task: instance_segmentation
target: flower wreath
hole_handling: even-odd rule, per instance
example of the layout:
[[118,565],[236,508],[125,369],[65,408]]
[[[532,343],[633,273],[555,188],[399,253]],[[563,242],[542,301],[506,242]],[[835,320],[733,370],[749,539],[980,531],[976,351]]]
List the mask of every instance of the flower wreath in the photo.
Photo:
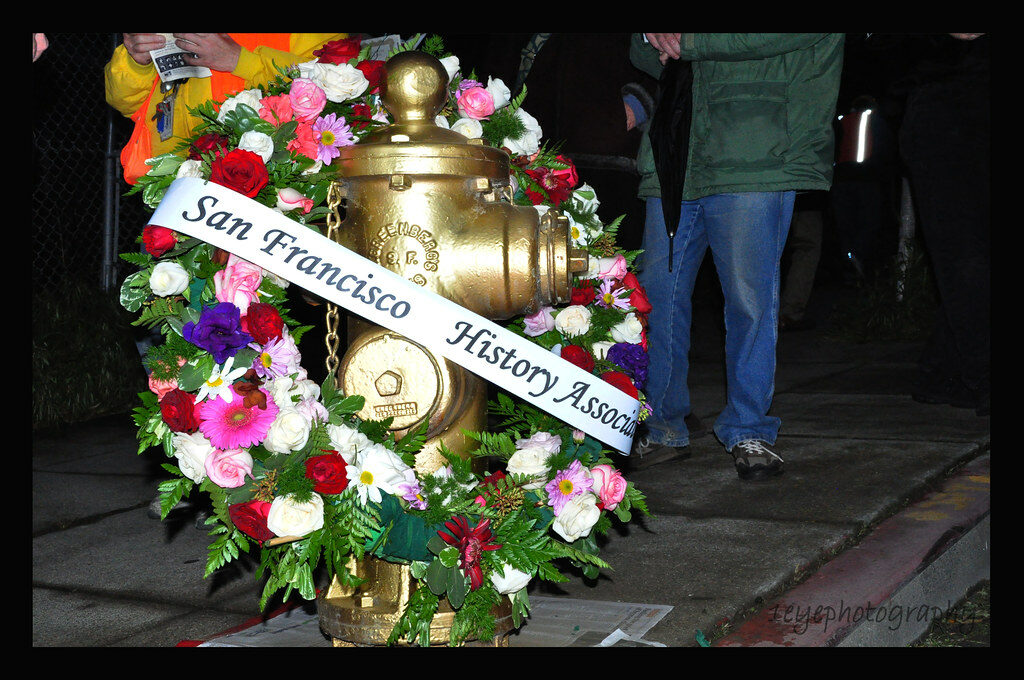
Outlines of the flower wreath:
[[[366,554],[409,565],[419,584],[388,641],[429,645],[429,625],[442,597],[455,609],[451,643],[494,636],[493,607],[508,595],[517,627],[530,612],[526,586],[532,579],[567,581],[556,562],[568,562],[591,579],[609,565],[600,558],[596,537],[646,509],[644,495],[624,479],[598,441],[532,407],[501,394],[488,406],[500,420],[499,432],[467,433],[480,444],[472,456],[498,460],[505,469],[477,476],[470,460],[442,450],[449,464],[429,475],[416,474],[414,456],[425,441],[421,430],[394,441],[389,421],[359,420],[363,397],[339,392],[331,375],[320,385],[309,379],[296,344],[310,327],[297,327],[284,306],[287,282],[225,251],[157,225],[146,225],[141,236],[142,251],[120,256],[139,267],[121,286],[122,305],[140,316],[132,323],[161,331],[164,341],[144,354],[150,384],[134,413],[140,452],[162,446],[172,478],[160,484],[162,518],[196,487],[209,495],[213,510],[205,577],[256,545],[261,549],[257,577],[268,576],[259,604],[262,611],[276,591],[315,598],[314,571],[321,563],[346,586],[360,583],[345,564]],[[368,48],[351,39],[325,44],[314,61],[284,69],[269,86],[242,91],[219,104],[207,102],[191,112],[203,122],[175,153],[158,156],[133,190],[154,208],[174,178],[193,175],[226,186],[311,227],[328,212],[324,204],[339,148],[390,122],[376,95],[382,62],[367,60]],[[647,371],[645,324],[650,305],[629,267],[636,253],[618,253],[613,236],[620,220],[604,226],[596,216],[597,192],[579,181],[572,161],[541,143],[541,127],[521,106],[526,89],[513,99],[501,80],[461,76],[458,62],[434,35],[420,48],[441,58],[450,75],[450,98],[436,123],[509,150],[515,203],[559,210],[569,217],[574,245],[590,251],[591,270],[576,278],[569,307],[548,308],[510,323],[512,329],[642,400]]]

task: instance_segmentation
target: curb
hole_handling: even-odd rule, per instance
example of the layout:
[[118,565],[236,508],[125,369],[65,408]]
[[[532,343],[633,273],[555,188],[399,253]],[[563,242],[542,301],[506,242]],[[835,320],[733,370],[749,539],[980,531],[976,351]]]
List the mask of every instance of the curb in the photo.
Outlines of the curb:
[[989,453],[964,465],[944,482],[942,487],[879,524],[863,541],[841,554],[712,646],[721,647],[756,647],[907,646],[926,632],[933,621],[944,616],[977,582],[990,578],[990,457]]

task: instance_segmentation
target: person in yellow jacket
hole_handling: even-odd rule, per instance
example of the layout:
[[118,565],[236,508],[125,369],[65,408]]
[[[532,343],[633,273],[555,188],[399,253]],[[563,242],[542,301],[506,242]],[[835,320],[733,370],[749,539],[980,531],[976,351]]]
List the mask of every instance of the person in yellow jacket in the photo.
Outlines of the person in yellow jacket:
[[[149,52],[165,46],[163,33],[124,33],[122,44],[118,46],[104,69],[106,101],[122,114],[135,120],[136,126],[132,136],[122,153],[125,179],[131,185],[148,170],[145,160],[174,150],[183,138],[191,137],[193,125],[200,122],[187,111],[208,100],[222,101],[228,96],[242,90],[270,83],[278,73],[276,66],[285,67],[315,59],[313,52],[329,42],[346,38],[348,34],[304,33],[175,33],[176,45],[192,54],[184,59],[189,65],[209,67],[212,76],[205,78],[189,78],[172,91],[164,92]],[[157,108],[164,100],[171,104],[170,133],[161,135],[158,129]]]

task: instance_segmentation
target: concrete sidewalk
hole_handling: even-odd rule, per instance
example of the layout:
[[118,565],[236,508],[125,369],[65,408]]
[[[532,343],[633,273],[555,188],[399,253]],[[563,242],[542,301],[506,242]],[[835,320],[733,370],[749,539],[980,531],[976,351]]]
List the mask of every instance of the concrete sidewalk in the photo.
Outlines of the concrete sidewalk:
[[[671,646],[772,644],[777,645],[906,644],[914,629],[908,623],[896,637],[891,626],[832,625],[827,634],[780,631],[778,618],[790,603],[806,608],[841,603],[946,609],[988,572],[989,471],[990,420],[969,410],[915,403],[908,395],[918,347],[910,343],[849,344],[829,337],[825,328],[781,334],[774,413],[784,421],[777,449],[786,462],[785,475],[765,483],[743,483],[736,477],[731,458],[711,435],[692,443],[692,457],[629,473],[646,495],[654,518],[610,534],[601,556],[614,566],[595,583],[540,584],[536,594],[585,600],[671,605],[672,610],[644,637]],[[127,415],[100,420],[33,437],[33,645],[38,646],[172,646],[183,640],[204,640],[255,617],[261,584],[254,580],[253,562],[234,563],[206,581],[202,577],[209,537],[186,520],[161,523],[146,518],[146,507],[164,476],[161,451],[136,456],[133,424]],[[691,382],[695,411],[710,426],[725,400],[720,330],[711,317],[695,325]]]

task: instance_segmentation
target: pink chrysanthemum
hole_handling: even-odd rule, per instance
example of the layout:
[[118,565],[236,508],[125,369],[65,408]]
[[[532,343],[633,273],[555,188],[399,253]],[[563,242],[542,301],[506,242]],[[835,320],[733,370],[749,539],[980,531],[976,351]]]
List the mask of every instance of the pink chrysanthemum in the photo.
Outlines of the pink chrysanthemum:
[[317,159],[329,165],[331,160],[340,155],[338,147],[351,145],[355,143],[355,138],[344,117],[340,117],[332,113],[318,118],[312,127],[313,137],[317,144]]
[[598,293],[596,299],[597,304],[606,308],[629,309],[630,305],[626,289],[622,287],[612,290],[616,283],[613,279],[605,279],[601,285]]
[[257,405],[245,406],[245,400],[235,391],[236,397],[230,403],[219,397],[205,400],[200,407],[200,430],[215,448],[222,449],[246,448],[260,443],[265,437],[279,410],[269,393],[261,389],[266,396],[266,408],[262,409]]
[[545,486],[545,490],[548,494],[548,504],[552,506],[555,516],[559,515],[564,505],[577,495],[591,490],[593,486],[593,479],[587,474],[587,470],[583,467],[579,460],[574,460],[568,469],[559,471],[551,481]]

